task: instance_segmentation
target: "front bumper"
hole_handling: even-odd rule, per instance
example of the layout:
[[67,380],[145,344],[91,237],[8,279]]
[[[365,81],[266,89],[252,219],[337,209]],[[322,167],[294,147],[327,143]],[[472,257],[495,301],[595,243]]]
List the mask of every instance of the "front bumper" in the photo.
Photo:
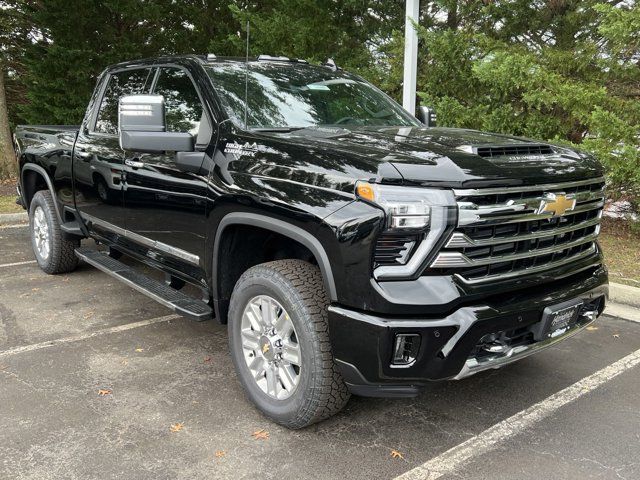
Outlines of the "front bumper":
[[[329,308],[330,332],[334,356],[344,378],[352,393],[367,396],[415,396],[429,380],[460,379],[484,370],[498,368],[540,351],[576,334],[590,324],[603,311],[608,290],[607,271],[601,266],[595,272],[541,286],[537,288],[486,299],[486,303],[462,307],[445,316],[430,318],[391,318],[350,310],[334,305]],[[583,305],[577,321],[571,328],[556,336],[535,341],[534,333],[541,321],[544,307],[575,299],[582,301]],[[400,333],[420,334],[420,347],[414,362],[407,366],[391,365],[394,337]],[[517,339],[501,352],[495,354],[479,350],[479,342],[488,335],[498,333],[504,336]]]

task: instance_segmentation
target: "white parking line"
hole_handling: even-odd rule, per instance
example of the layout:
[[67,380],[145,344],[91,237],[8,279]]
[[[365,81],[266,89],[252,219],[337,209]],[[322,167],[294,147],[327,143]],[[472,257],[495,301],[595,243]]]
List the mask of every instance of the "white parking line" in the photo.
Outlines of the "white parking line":
[[0,264],[0,268],[11,267],[24,265],[36,263],[36,261],[35,260],[31,260],[29,261],[25,261],[12,263],[4,264]]
[[0,225],[0,230],[4,229],[8,229],[19,228],[28,227],[29,225],[28,223],[24,223],[22,224],[16,224],[4,225]]
[[499,444],[533,426],[566,405],[589,393],[640,363],[640,349],[606,367],[518,413],[502,421],[470,439],[417,467],[399,476],[394,480],[433,480],[438,479],[445,475],[453,473],[467,462],[488,452]]
[[117,333],[149,325],[182,318],[180,315],[173,314],[171,315],[163,316],[132,323],[109,328],[88,333],[75,335],[59,339],[23,346],[17,347],[2,351],[0,351],[0,358],[51,347],[63,344],[71,343],[108,334]]

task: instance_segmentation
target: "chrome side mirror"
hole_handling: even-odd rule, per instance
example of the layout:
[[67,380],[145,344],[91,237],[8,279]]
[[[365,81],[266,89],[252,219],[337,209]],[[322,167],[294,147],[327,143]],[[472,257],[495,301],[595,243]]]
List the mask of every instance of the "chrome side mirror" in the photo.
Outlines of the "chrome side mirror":
[[119,136],[121,148],[125,150],[148,152],[161,152],[165,151],[190,152],[194,150],[194,138],[190,133],[166,132],[165,111],[165,103],[162,95],[130,95],[121,97],[119,101]]
[[425,126],[430,127],[435,127],[437,118],[435,110],[433,108],[425,106],[420,106],[416,112],[416,116]]

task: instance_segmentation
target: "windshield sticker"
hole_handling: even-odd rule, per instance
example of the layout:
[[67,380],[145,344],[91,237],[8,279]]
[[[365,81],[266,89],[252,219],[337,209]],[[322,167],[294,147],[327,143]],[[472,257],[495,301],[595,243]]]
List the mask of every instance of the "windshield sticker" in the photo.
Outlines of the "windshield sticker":
[[258,146],[255,142],[252,144],[247,142],[243,145],[236,142],[228,143],[225,148],[225,153],[240,156],[245,156],[254,157],[258,150]]

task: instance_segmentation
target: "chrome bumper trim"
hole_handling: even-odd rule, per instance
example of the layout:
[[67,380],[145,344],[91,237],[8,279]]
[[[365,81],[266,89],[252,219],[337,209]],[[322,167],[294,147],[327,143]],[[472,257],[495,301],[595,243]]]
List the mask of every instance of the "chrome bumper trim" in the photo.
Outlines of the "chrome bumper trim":
[[572,328],[560,335],[539,342],[524,346],[514,347],[501,356],[488,360],[480,362],[473,358],[467,360],[460,372],[451,379],[459,380],[489,369],[497,369],[514,362],[527,357],[556,344],[575,335],[583,330],[595,321],[596,312],[586,312],[580,316],[586,318],[586,322]]

